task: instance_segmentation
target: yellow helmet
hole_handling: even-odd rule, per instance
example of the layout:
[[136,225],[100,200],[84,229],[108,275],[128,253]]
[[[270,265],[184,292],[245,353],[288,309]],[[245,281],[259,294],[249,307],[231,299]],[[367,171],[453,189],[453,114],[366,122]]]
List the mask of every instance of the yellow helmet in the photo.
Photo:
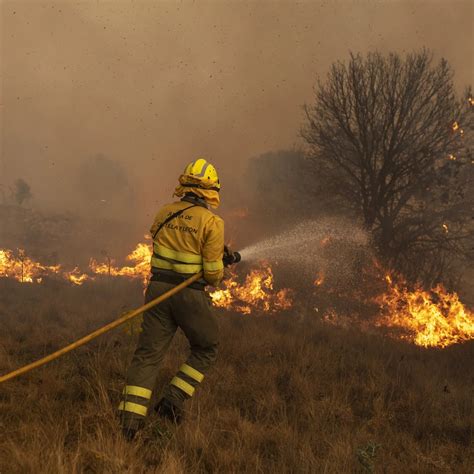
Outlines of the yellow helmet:
[[218,175],[215,167],[203,158],[199,158],[187,165],[184,171],[183,176],[186,182],[181,184],[190,187],[197,187],[205,189],[211,189],[216,191],[220,191],[220,184]]

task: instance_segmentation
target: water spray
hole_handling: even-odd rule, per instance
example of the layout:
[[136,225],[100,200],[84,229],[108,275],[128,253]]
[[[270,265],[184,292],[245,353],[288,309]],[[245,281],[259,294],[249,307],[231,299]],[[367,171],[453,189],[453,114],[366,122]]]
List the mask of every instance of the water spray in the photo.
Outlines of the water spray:
[[361,262],[371,260],[373,253],[370,236],[363,228],[353,221],[340,217],[326,217],[321,219],[303,221],[293,227],[244,247],[240,252],[243,260],[250,263],[258,261],[272,263],[284,267],[286,282],[290,277],[295,285],[305,284],[323,276],[327,283],[336,288],[341,289],[355,285],[360,277]]
[[321,254],[320,249],[327,243],[338,244],[353,248],[368,246],[370,240],[368,234],[359,226],[347,219],[330,217],[317,220],[304,221],[292,228],[274,236],[261,240],[242,249],[240,253],[245,260],[266,259],[270,260],[274,259],[290,261],[300,264],[316,258]]

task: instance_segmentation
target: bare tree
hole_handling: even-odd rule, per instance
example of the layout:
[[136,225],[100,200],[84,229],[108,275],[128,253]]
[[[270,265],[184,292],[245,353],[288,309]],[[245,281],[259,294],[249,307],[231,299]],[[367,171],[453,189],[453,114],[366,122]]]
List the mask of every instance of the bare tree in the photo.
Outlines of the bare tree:
[[310,157],[318,173],[323,174],[328,181],[329,187],[362,216],[366,228],[373,232],[376,243],[381,253],[390,263],[402,269],[412,278],[439,279],[454,254],[465,254],[468,240],[473,235],[469,225],[472,209],[466,191],[472,179],[471,157],[466,149],[467,119],[472,120],[472,99],[457,100],[454,90],[453,74],[446,60],[442,59],[435,65],[431,53],[424,49],[403,58],[396,54],[384,55],[372,52],[365,57],[352,54],[348,63],[336,62],[332,67],[325,82],[319,81],[315,89],[314,103],[305,106],[307,121],[301,133],[310,147]]
[[25,202],[31,199],[32,197],[31,189],[28,183],[20,178],[15,181],[14,185],[13,196],[16,203],[21,206]]

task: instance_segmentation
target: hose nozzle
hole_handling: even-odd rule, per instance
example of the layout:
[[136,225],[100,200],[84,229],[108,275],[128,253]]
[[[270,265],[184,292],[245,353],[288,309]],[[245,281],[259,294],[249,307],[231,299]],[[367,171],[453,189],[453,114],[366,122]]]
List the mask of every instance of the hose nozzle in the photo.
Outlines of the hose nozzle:
[[235,264],[241,261],[241,254],[238,252],[231,251],[227,246],[224,247],[224,251],[223,262],[225,267],[226,267],[230,265]]
[[233,256],[234,260],[233,263],[235,264],[240,262],[242,258],[240,253],[236,251],[234,253],[233,251]]

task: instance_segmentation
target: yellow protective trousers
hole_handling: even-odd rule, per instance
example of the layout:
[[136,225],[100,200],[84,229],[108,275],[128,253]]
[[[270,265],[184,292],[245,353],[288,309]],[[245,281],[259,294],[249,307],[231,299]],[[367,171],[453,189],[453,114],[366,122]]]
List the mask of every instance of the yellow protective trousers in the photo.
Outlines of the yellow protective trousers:
[[[190,343],[190,355],[164,390],[162,396],[181,409],[185,400],[191,397],[216,359],[218,342],[218,327],[216,317],[212,310],[210,299],[204,291],[190,288],[186,288],[167,300],[144,313],[142,327],[137,347],[127,374],[127,378],[120,405],[122,426],[126,428],[138,429],[147,414],[160,364],[179,326],[182,330]],[[146,303],[172,288],[173,284],[157,281],[151,281],[145,295]]]

